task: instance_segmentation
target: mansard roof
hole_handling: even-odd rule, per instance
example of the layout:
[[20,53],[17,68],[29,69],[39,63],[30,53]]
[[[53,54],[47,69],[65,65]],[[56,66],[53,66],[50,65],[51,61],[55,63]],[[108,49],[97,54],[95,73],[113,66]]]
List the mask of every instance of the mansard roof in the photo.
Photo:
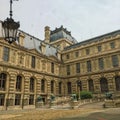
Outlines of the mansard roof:
[[23,31],[19,30],[19,32],[21,32],[25,35],[24,42],[24,47],[30,49],[35,49],[40,53],[42,53],[41,48],[42,43],[43,43],[46,45],[45,53],[44,54],[48,56],[52,55],[56,56],[57,50],[54,46],[50,45],[51,44],[44,43],[45,42],[41,40]]
[[63,38],[65,38],[74,43],[78,43],[77,42],[75,38],[71,36],[71,32],[69,31],[65,28],[64,29],[62,25],[60,28],[56,28],[55,30],[51,31],[50,40],[50,42],[53,42]]
[[115,37],[116,35],[120,35],[120,30],[116,30],[116,31],[111,32],[103,35],[92,38],[78,43],[76,44],[74,44],[63,49],[66,50],[67,50],[78,47],[82,45],[86,45],[94,42],[101,41],[104,39],[107,39],[111,37]]

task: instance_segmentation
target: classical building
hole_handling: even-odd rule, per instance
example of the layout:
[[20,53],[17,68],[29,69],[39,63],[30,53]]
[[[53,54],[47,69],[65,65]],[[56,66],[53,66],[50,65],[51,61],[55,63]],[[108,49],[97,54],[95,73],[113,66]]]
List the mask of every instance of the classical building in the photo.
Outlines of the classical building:
[[[103,97],[104,93],[109,91],[119,95],[120,87],[120,30],[116,31],[106,34],[81,42],[77,42],[75,38],[72,37],[71,32],[67,31],[63,26],[52,31],[50,29],[47,25],[45,28],[45,37],[43,41],[23,31],[19,30],[18,37],[16,42],[12,44],[7,43],[5,40],[0,40],[0,110],[10,109],[17,108],[28,108],[32,107],[32,108],[36,106],[36,100],[41,95],[43,100],[46,104],[50,98],[51,93],[57,97],[66,97],[72,94],[72,93],[76,93],[80,91],[90,91],[98,97]],[[0,36],[2,36],[2,28],[0,22]]]

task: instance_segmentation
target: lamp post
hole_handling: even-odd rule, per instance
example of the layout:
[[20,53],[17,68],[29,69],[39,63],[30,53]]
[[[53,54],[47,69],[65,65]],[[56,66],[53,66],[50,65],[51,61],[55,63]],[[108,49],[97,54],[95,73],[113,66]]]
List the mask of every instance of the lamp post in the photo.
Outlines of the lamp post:
[[78,92],[78,98],[80,101],[80,91],[81,81],[78,80],[77,82],[77,86],[79,91],[78,90],[79,94]]
[[[2,26],[4,30],[4,38],[7,42],[11,44],[12,43],[16,41],[17,33],[18,29],[20,26],[19,22],[15,22],[13,18],[12,17],[12,6],[13,0],[10,0],[10,18],[8,18],[5,20],[4,21],[3,23],[2,21]],[[15,0],[17,1],[19,0]]]

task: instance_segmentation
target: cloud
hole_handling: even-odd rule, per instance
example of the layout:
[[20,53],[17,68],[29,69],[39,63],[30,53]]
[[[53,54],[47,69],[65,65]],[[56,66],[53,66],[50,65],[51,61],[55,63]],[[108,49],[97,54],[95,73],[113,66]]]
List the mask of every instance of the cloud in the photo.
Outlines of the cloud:
[[[120,0],[69,0],[22,0],[17,1],[19,2],[14,2],[13,7],[13,12],[15,20],[19,20],[21,25],[21,29],[33,35],[42,39],[44,39],[44,28],[46,25],[50,26],[52,30],[56,27],[58,27],[62,25],[67,28],[78,41],[84,40],[89,38],[109,32],[120,28],[120,22],[119,24],[120,18],[119,14],[120,8]],[[9,1],[7,0],[0,0],[0,17],[3,21],[8,15],[9,9]]]

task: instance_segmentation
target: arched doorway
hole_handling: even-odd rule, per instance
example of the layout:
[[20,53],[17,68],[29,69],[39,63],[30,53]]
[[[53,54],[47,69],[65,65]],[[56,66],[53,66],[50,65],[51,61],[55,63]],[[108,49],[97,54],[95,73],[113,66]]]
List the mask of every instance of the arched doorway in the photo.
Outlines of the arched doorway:
[[115,79],[116,91],[120,91],[120,76],[116,76]]
[[101,78],[100,81],[101,92],[108,92],[109,91],[108,88],[108,82],[106,78]]
[[90,92],[94,92],[94,87],[93,80],[91,79],[89,80],[88,81],[88,87]]

